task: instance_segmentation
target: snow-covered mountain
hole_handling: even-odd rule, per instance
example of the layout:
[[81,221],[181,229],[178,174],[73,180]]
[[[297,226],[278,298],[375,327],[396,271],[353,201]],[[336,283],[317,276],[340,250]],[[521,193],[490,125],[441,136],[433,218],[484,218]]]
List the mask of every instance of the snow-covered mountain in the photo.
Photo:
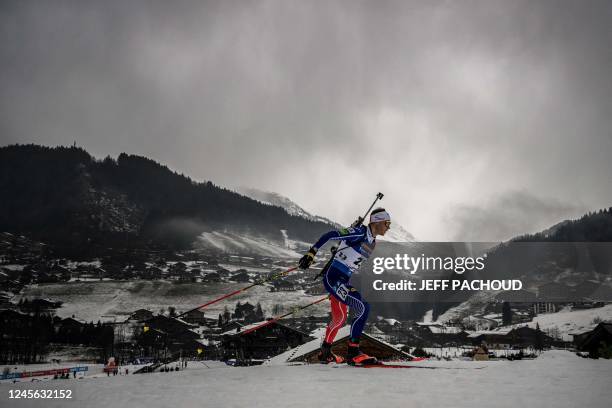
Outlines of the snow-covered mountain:
[[0,205],[0,231],[6,231],[44,242],[56,251],[69,255],[116,250],[128,245],[132,248],[168,248],[182,250],[190,248],[202,233],[228,232],[275,242],[286,247],[287,240],[310,240],[330,229],[329,222],[318,217],[297,217],[277,206],[267,205],[209,182],[196,182],[184,175],[176,173],[166,166],[145,157],[123,153],[116,158],[97,159],[81,148],[51,147],[31,145],[0,146],[0,171],[4,177],[0,178],[0,191],[4,192]]
[[317,221],[339,226],[339,224],[324,217],[312,214],[287,197],[274,192],[269,192],[253,188],[245,187],[239,187],[237,190],[238,193],[263,203],[283,208],[288,214],[301,217],[313,221]]
[[[312,221],[324,222],[339,227],[342,225],[327,218],[312,214],[287,197],[277,193],[264,191],[258,189],[246,187],[238,187],[237,192],[263,203],[280,207],[286,210],[288,214],[302,217]],[[389,242],[411,242],[415,241],[415,237],[400,225],[394,222],[391,229],[384,236],[378,239]]]

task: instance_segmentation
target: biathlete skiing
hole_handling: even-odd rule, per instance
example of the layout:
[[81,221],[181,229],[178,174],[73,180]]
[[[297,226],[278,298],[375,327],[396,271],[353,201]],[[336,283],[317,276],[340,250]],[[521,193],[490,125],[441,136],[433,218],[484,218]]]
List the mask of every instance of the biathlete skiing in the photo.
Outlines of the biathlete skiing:
[[331,319],[327,326],[324,340],[318,357],[321,362],[326,363],[334,362],[339,363],[345,362],[343,358],[333,353],[331,347],[338,330],[345,325],[347,317],[347,306],[355,314],[351,326],[346,363],[353,365],[377,364],[377,359],[360,351],[359,344],[361,335],[368,317],[370,306],[356,289],[349,284],[352,273],[356,272],[363,261],[368,258],[374,249],[377,235],[384,236],[391,226],[390,214],[384,208],[377,208],[371,212],[368,226],[363,226],[359,221],[357,226],[337,231],[333,230],[323,235],[319,239],[299,261],[299,266],[302,270],[310,267],[318,250],[330,240],[340,241],[338,248],[330,261],[322,271],[324,288],[330,293]]

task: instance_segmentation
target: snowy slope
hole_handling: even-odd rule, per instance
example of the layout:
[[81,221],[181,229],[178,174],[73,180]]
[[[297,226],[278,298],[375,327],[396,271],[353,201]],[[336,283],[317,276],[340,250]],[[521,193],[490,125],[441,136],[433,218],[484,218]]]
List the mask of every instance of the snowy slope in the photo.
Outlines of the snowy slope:
[[55,408],[69,406],[97,408],[119,407],[150,408],[179,407],[183,408],[224,407],[316,407],[326,406],[353,407],[452,407],[456,408],[505,407],[608,407],[612,396],[609,380],[612,375],[612,362],[604,360],[583,359],[564,351],[548,351],[536,360],[475,362],[467,361],[436,362],[436,366],[450,369],[363,369],[346,366],[327,366],[323,365],[289,366],[284,365],[245,367],[227,367],[190,362],[187,370],[171,373],[160,373],[50,381],[39,383],[0,384],[0,393],[7,399],[8,389],[71,389],[74,397],[70,401],[51,399],[44,401],[29,399],[17,401],[7,406]]
[[[535,316],[531,322],[518,324],[511,326],[505,326],[500,330],[509,330],[510,328],[526,326],[535,328],[538,323],[542,331],[557,334],[565,341],[573,341],[571,334],[577,334],[591,329],[595,327],[597,321],[612,321],[612,304],[608,304],[603,307],[590,309],[578,310],[572,310],[569,307],[555,313],[548,313]],[[439,316],[438,321],[442,322],[470,316],[473,318],[474,311],[478,309],[478,305],[490,300],[490,295],[486,292],[481,292],[462,304],[449,310],[445,313]]]
[[[570,341],[574,338],[569,334],[583,332],[592,329],[598,320],[608,321],[612,321],[612,304],[608,304],[603,307],[590,309],[578,310],[573,310],[569,307],[555,313],[548,313],[535,316],[531,322],[514,325],[514,327],[526,325],[535,328],[538,323],[543,331],[557,331],[563,340]],[[481,291],[477,293],[473,296],[461,304],[450,309],[439,316],[437,321],[442,323],[464,318],[479,319],[477,316],[481,314],[487,303],[492,302],[495,296],[496,292]]]
[[298,259],[302,255],[294,250],[302,248],[309,248],[306,243],[300,246],[298,242],[294,241],[288,242],[287,238],[283,245],[263,239],[259,237],[251,237],[244,235],[218,231],[216,232],[205,232],[198,236],[194,246],[199,249],[206,249],[225,253],[238,254],[247,254],[265,256],[279,258],[291,258]]
[[519,324],[511,326],[513,327],[520,327],[526,325],[533,328],[538,324],[543,331],[557,330],[564,340],[572,342],[573,338],[570,334],[578,334],[592,329],[597,325],[597,321],[612,321],[612,303],[603,307],[583,310],[576,310],[564,309],[556,313],[541,314],[535,317],[532,322],[525,324]]

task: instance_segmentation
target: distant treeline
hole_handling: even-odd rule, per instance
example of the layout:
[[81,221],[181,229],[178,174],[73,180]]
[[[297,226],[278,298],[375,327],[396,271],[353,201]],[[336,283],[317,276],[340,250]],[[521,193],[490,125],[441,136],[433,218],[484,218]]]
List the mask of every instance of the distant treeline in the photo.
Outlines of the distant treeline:
[[80,323],[73,319],[62,319],[46,313],[23,314],[10,310],[5,310],[0,313],[0,364],[34,363],[44,361],[48,353],[50,344],[82,345],[100,348],[100,361],[104,361],[111,354],[114,341],[113,327],[96,323]]
[[612,207],[606,209],[602,209],[598,211],[590,212],[578,219],[564,222],[560,224],[551,232],[542,232],[534,234],[529,234],[520,236],[512,240],[515,242],[612,242]]
[[198,234],[208,230],[248,233],[282,241],[281,230],[286,230],[292,239],[311,241],[331,227],[326,224],[290,215],[282,208],[264,204],[215,185],[211,182],[199,183],[150,159],[121,153],[116,160],[110,157],[100,160],[95,159],[80,147],[47,147],[35,145],[13,145],[0,148],[0,230],[26,234],[40,240],[66,246],[78,246],[97,245],[122,247],[152,245],[179,249],[186,248]]

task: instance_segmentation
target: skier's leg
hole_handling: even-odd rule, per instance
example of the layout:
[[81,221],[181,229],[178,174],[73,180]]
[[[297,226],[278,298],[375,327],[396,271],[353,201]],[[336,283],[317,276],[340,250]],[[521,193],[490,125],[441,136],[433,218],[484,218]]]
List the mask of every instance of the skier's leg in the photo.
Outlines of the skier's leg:
[[[357,342],[363,330],[369,314],[370,307],[368,303],[363,300],[360,294],[355,288],[348,284],[348,278],[331,266],[325,274],[323,281],[324,286],[330,294],[330,299],[335,299],[337,302],[349,306],[354,313],[355,317],[351,325],[351,339]],[[333,314],[334,303],[332,301],[332,316]]]
[[346,298],[346,302],[354,314],[354,318],[351,324],[350,337],[352,342],[358,342],[367,321],[370,309],[370,304],[363,300],[360,293],[354,288],[350,286],[349,292]]
[[338,299],[333,296],[330,296],[330,300],[331,310],[332,319],[326,327],[325,342],[330,344],[333,343],[339,329],[344,326],[347,318],[347,306],[339,301]]
[[323,281],[325,289],[330,293],[330,302],[332,318],[326,329],[325,337],[321,347],[321,351],[318,356],[320,361],[326,363],[333,362],[340,363],[345,361],[342,357],[334,354],[331,350],[332,344],[339,329],[345,324],[347,317],[347,306],[344,302],[344,299],[336,293],[340,290],[343,293],[348,290],[345,285],[347,277],[331,266],[325,273]]
[[377,363],[377,359],[366,354],[360,351],[359,342],[362,333],[370,311],[370,305],[363,300],[359,292],[351,286],[345,300],[355,315],[351,325],[350,338],[347,353],[347,363],[354,365],[367,364],[373,364]]

